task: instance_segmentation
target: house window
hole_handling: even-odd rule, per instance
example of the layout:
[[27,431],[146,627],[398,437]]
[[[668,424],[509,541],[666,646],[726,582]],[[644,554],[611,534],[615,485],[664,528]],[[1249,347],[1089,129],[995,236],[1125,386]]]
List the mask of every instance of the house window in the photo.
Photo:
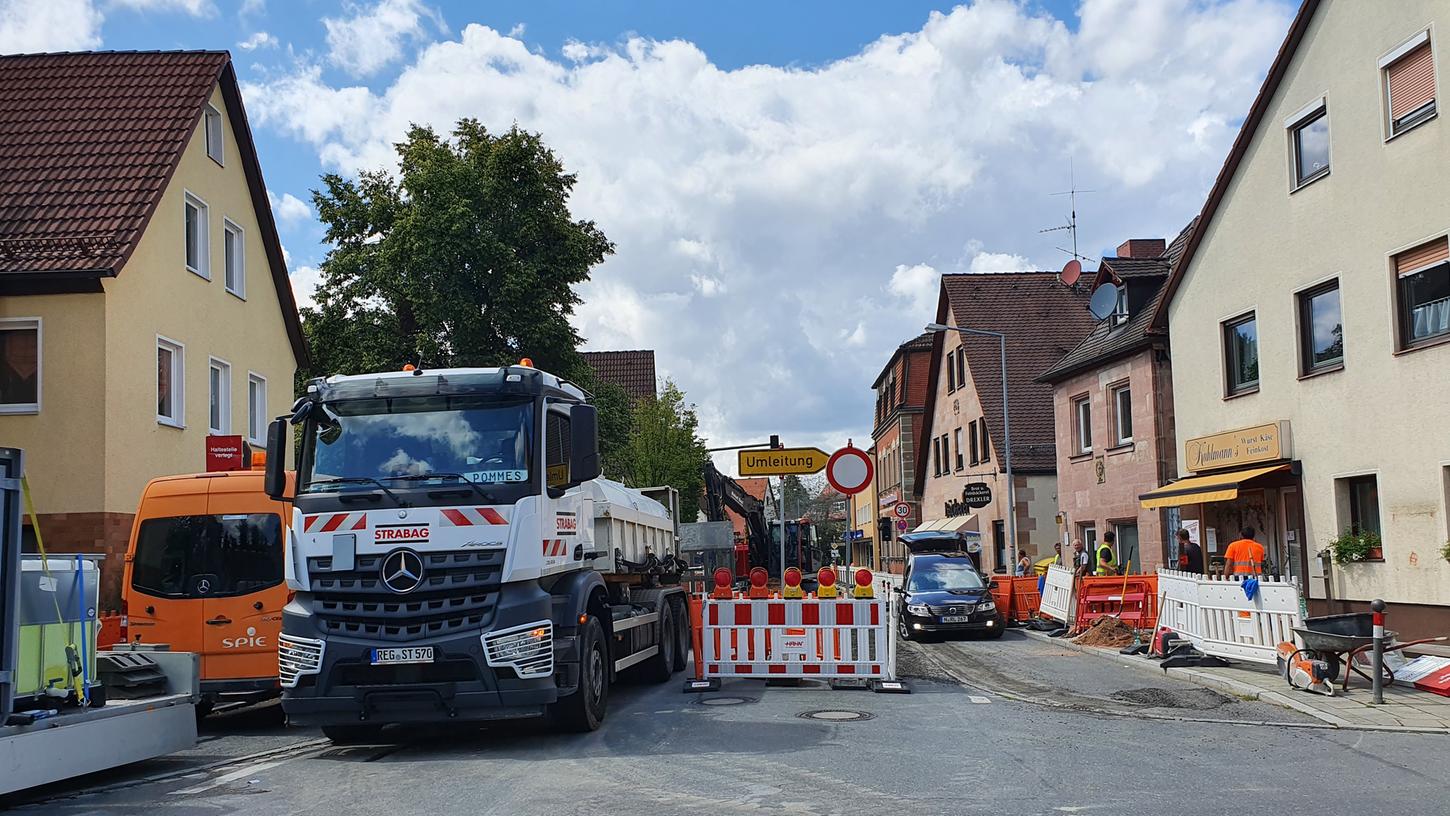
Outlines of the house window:
[[178,427],[184,427],[184,347],[180,344],[165,338],[158,337],[157,346],[157,422]]
[[0,319],[0,414],[25,414],[38,413],[40,409],[41,379],[41,319],[37,318]]
[[1425,341],[1450,334],[1450,243],[1443,237],[1395,256],[1399,320],[1402,347],[1409,347]]
[[[1381,532],[1377,479],[1376,475],[1367,475],[1342,479],[1343,495],[1347,502],[1348,516],[1347,529],[1354,534],[1373,533],[1380,536]],[[1367,554],[1370,559],[1379,559],[1383,557],[1382,548],[1374,548]]]
[[1141,572],[1142,564],[1139,549],[1138,527],[1134,521],[1129,523],[1113,523],[1116,535],[1115,557],[1119,568],[1128,571],[1136,570]]
[[1337,280],[1298,294],[1300,327],[1301,371],[1305,374],[1338,366],[1343,362],[1343,343],[1339,284]]
[[224,283],[227,291],[241,298],[245,298],[244,240],[241,228],[229,220],[224,220]]
[[1133,440],[1131,391],[1128,385],[1121,385],[1111,389],[1111,403],[1113,414],[1113,424],[1115,440],[1115,445],[1126,445],[1131,444]]
[[222,116],[220,112],[208,104],[205,109],[205,134],[207,155],[218,164],[224,164],[224,160]]
[[1327,110],[1322,101],[1290,126],[1290,130],[1295,184],[1296,188],[1306,185],[1328,174],[1330,168],[1329,129]]
[[987,424],[984,416],[979,421],[980,453],[981,462],[990,462],[990,448]]
[[1112,316],[1112,322],[1114,326],[1120,325],[1125,323],[1129,320],[1128,300],[1127,289],[1126,285],[1120,285],[1116,287],[1117,294],[1117,298]]
[[185,265],[188,270],[210,281],[208,229],[208,208],[204,201],[187,192],[184,198],[184,221]]
[[213,358],[209,362],[209,403],[208,426],[209,432],[213,434],[230,434],[230,394],[231,366],[224,361]]
[[959,388],[965,386],[966,379],[965,350],[959,347],[956,356],[956,375],[957,385]]
[[1382,71],[1389,122],[1389,136],[1393,137],[1435,117],[1437,112],[1435,70],[1433,54],[1429,38],[1429,32],[1425,31],[1405,43],[1381,60],[1380,65]]
[[1224,323],[1224,330],[1226,382],[1228,394],[1233,395],[1256,390],[1259,382],[1259,359],[1257,343],[1257,332],[1255,315],[1251,313],[1246,316]]
[[248,429],[247,433],[249,440],[255,443],[265,445],[267,422],[267,382],[262,376],[249,372],[248,379]]
[[980,463],[979,446],[977,430],[977,423],[975,420],[968,425],[967,431],[969,439],[970,459],[970,464],[974,466]]
[[1091,453],[1092,449],[1091,416],[1090,398],[1086,396],[1073,400],[1073,412],[1074,434],[1077,444],[1077,451],[1084,454]]
[[941,451],[939,438],[932,438],[933,448],[932,454],[933,462],[933,474],[938,477],[942,475],[942,469],[943,459]]
[[953,431],[953,435],[955,444],[955,454],[954,458],[955,470],[959,471],[964,469],[964,454],[962,440],[962,429],[958,428]]
[[955,361],[956,353],[951,351],[947,356],[948,389],[949,393],[955,391],[958,386],[956,376],[956,370]]

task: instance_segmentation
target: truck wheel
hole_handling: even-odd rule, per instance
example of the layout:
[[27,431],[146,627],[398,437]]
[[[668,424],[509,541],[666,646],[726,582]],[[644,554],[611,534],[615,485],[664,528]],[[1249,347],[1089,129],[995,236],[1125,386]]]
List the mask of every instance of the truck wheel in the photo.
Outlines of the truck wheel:
[[646,680],[655,683],[662,683],[668,681],[674,672],[676,644],[676,622],[672,604],[667,601],[659,611],[658,651],[643,664],[643,673]]
[[602,626],[596,617],[591,616],[580,632],[579,641],[580,666],[578,687],[574,693],[556,702],[550,712],[554,720],[562,729],[581,733],[596,730],[602,724],[607,711],[610,671]]
[[681,601],[672,604],[676,617],[676,645],[674,666],[676,672],[686,670],[693,641],[691,624],[686,602]]
[[378,725],[328,725],[321,728],[322,734],[334,744],[345,745],[378,742],[383,727]]

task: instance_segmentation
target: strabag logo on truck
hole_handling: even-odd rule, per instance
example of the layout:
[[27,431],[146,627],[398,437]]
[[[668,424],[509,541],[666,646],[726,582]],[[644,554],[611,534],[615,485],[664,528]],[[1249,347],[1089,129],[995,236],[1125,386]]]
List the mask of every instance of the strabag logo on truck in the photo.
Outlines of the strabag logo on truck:
[[374,531],[374,542],[379,543],[406,542],[427,542],[429,538],[429,528],[427,524],[399,524],[395,525],[378,525]]
[[462,507],[458,508],[442,508],[439,525],[443,527],[458,527],[500,525],[504,525],[508,523],[505,517],[492,507]]
[[367,523],[367,512],[355,512],[351,513],[326,513],[304,517],[303,532],[313,532],[326,533],[340,530],[353,531],[366,529]]
[[572,536],[577,534],[578,530],[578,520],[576,514],[572,512],[560,511],[556,515],[556,534],[563,536]]

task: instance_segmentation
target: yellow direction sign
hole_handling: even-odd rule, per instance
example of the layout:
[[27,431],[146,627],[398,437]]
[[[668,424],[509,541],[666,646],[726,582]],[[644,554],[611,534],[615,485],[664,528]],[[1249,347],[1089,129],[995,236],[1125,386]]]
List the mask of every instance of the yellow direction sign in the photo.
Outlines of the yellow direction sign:
[[817,448],[783,448],[739,451],[739,476],[766,476],[805,475],[817,473],[825,468],[830,458],[829,454]]

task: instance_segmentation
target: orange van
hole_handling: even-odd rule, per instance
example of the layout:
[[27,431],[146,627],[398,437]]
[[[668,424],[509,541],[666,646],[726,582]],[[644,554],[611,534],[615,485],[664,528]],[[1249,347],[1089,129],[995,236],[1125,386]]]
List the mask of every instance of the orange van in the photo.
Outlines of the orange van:
[[[289,594],[284,578],[284,542],[291,505],[271,500],[263,491],[263,472],[258,469],[163,477],[151,481],[143,491],[125,559],[123,605],[129,642],[168,644],[171,650],[200,654],[202,699],[197,712],[207,712],[218,702],[262,699],[279,693],[277,647],[283,609]],[[294,488],[294,474],[288,474],[288,496]]]

